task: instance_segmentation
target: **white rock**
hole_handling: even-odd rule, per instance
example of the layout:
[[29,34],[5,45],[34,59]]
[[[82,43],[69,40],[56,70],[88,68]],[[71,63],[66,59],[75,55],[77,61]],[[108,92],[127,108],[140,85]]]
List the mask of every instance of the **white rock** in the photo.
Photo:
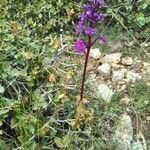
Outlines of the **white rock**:
[[100,97],[107,102],[109,102],[111,99],[114,93],[106,84],[100,84],[98,87],[97,96]]
[[117,85],[117,89],[116,90],[117,92],[121,92],[125,90],[127,87],[127,85],[125,84],[121,85]]
[[143,63],[144,67],[143,68],[149,75],[150,73],[150,64],[148,63]]
[[150,121],[150,116],[147,116],[146,119],[148,121]]
[[127,86],[127,82],[124,80],[120,81],[118,81],[116,87],[115,85],[116,88],[114,89],[118,92],[124,91],[125,90]]
[[113,138],[119,146],[119,150],[127,150],[131,149],[131,142],[133,138],[133,129],[131,120],[130,116],[129,116],[125,114],[123,114],[122,116],[121,114],[120,121],[120,122],[117,127],[115,134]]
[[133,82],[133,83],[142,79],[142,76],[139,74],[132,71],[128,71],[126,75],[127,80]]
[[143,67],[145,68],[150,67],[150,64],[146,62],[143,62]]
[[90,56],[95,59],[99,59],[101,55],[101,53],[99,49],[97,48],[93,49],[91,49],[90,52]]
[[150,42],[145,43],[145,42],[141,45],[144,47],[146,47],[150,46]]
[[125,69],[120,69],[122,70],[114,71],[113,72],[112,77],[112,81],[120,81],[124,79],[126,71],[128,70]]
[[132,65],[133,63],[133,59],[130,57],[126,57],[122,58],[121,64],[122,63],[124,65]]
[[97,68],[98,73],[102,76],[105,77],[109,77],[111,73],[111,65],[106,63],[103,64]]
[[129,97],[125,97],[120,100],[120,104],[128,105],[131,100],[130,101]]
[[132,143],[132,147],[131,150],[145,150],[141,142],[139,140],[137,141]]
[[112,64],[112,63],[116,64],[120,62],[121,60],[121,53],[115,53],[111,54],[108,54],[103,57],[101,61],[103,63],[108,63]]

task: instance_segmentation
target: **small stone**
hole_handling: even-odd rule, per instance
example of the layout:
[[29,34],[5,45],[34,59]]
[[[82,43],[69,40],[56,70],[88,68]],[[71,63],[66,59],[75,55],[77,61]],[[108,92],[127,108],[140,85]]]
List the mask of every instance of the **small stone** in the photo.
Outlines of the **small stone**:
[[106,84],[100,84],[98,87],[97,96],[100,97],[107,102],[109,102],[111,99],[114,93]]
[[138,72],[142,71],[140,70],[143,69],[144,66],[142,61],[138,60],[133,64],[133,69]]
[[142,144],[138,139],[137,141],[132,143],[132,147],[131,150],[145,150],[144,146]]
[[146,119],[148,121],[150,121],[150,116],[147,116]]
[[143,63],[143,70],[145,70],[149,75],[150,73],[150,64],[146,63]]
[[120,104],[126,105],[127,106],[131,100],[127,97],[124,98],[123,97],[120,101]]
[[102,76],[105,77],[109,77],[111,73],[111,65],[106,63],[103,64],[97,68],[98,73]]
[[124,79],[126,71],[128,70],[125,69],[120,69],[122,70],[114,71],[113,70],[112,81],[120,81]]
[[128,80],[129,81],[133,82],[133,83],[142,79],[142,76],[139,74],[132,71],[128,71],[126,75],[126,77]]
[[121,64],[122,63],[124,65],[128,65],[129,66],[133,64],[133,59],[130,57],[126,57],[122,58]]
[[120,62],[121,60],[121,53],[115,53],[111,54],[108,54],[103,57],[101,61],[103,63],[107,63],[112,64],[112,63],[116,64]]
[[129,150],[131,147],[131,142],[133,138],[133,129],[131,120],[130,116],[129,116],[125,114],[124,114],[120,116],[120,121],[117,127],[115,134],[113,138],[114,139],[117,144],[118,142],[119,150]]
[[116,87],[116,91],[119,92],[121,92],[125,90],[127,86],[126,82],[124,81],[119,81]]
[[150,42],[145,43],[145,42],[141,45],[144,47],[146,47],[150,46]]
[[95,59],[99,59],[101,55],[101,53],[99,49],[97,48],[93,48],[95,49],[91,49],[90,52],[90,56]]
[[150,64],[146,62],[143,62],[143,67],[145,68],[150,67]]

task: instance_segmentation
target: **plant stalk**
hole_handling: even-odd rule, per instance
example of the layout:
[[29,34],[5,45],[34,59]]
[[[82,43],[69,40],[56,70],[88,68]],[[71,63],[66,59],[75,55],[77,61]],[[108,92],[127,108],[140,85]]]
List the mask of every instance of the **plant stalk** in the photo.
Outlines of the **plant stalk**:
[[84,67],[83,74],[82,78],[83,76],[82,81],[81,90],[80,97],[80,101],[82,101],[83,97],[84,90],[84,86],[86,74],[88,61],[89,56],[91,47],[91,38],[89,35],[88,39],[89,38],[88,46],[86,56]]

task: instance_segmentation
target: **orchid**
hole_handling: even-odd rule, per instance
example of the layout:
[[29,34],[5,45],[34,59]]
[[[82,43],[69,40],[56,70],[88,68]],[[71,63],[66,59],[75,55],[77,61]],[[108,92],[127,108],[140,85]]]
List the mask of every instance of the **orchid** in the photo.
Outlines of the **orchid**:
[[88,0],[90,1],[86,4],[83,4],[84,13],[83,13],[79,16],[79,20],[77,24],[76,25],[76,32],[78,35],[82,35],[88,38],[85,38],[89,40],[88,41],[87,43],[82,37],[82,39],[78,39],[74,44],[74,49],[75,47],[76,52],[81,53],[85,53],[86,55],[85,63],[84,68],[82,83],[80,99],[82,102],[83,96],[84,86],[86,71],[89,55],[91,47],[95,44],[95,42],[99,40],[102,43],[106,43],[106,38],[100,34],[97,34],[96,24],[103,22],[105,18],[105,16],[101,13],[99,11],[101,8],[106,6],[106,3],[103,1],[105,0]]

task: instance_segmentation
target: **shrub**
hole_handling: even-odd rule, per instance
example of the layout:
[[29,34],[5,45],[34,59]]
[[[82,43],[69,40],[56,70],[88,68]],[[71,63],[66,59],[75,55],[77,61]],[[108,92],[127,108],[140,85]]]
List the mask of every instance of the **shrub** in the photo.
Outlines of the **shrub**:
[[30,0],[26,1],[22,0],[13,1],[15,0],[10,1],[6,0],[2,0],[0,5],[0,9],[3,13],[4,14],[0,17],[7,20],[8,21],[16,21],[28,28],[32,31],[32,33],[44,34],[50,33],[50,31],[56,32],[57,31],[59,32],[61,28],[69,29],[71,24],[72,22],[73,24],[73,18],[77,17],[77,13],[80,8],[82,1],[76,1],[76,2],[69,0],[60,0],[56,1],[52,0],[53,1],[43,0]]
[[[123,25],[122,27],[126,30],[127,30],[134,36],[138,39],[146,40],[150,36],[150,32],[149,25],[150,21],[149,10],[150,12],[149,2],[144,0],[136,0],[138,1],[131,0],[133,1],[127,0],[113,0],[115,1],[108,0],[109,6],[107,10],[107,13],[113,17],[116,21],[121,23]],[[119,29],[119,26],[118,27]]]

